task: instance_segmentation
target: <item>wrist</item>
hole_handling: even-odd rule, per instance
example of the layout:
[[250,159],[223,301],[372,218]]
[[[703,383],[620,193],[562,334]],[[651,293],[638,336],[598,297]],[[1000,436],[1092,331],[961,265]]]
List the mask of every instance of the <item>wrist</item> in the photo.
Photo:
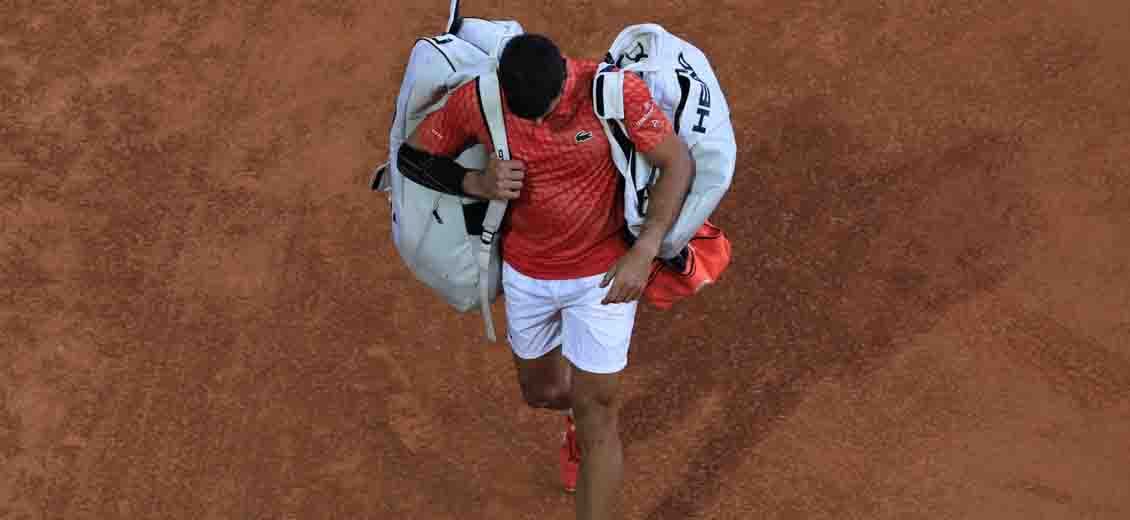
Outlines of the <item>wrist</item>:
[[658,256],[661,244],[661,240],[646,236],[640,236],[635,242],[632,247],[632,249],[644,255],[650,259],[654,259]]
[[483,176],[480,170],[467,169],[462,180],[462,185],[463,191],[466,195],[477,198],[483,198],[480,181]]

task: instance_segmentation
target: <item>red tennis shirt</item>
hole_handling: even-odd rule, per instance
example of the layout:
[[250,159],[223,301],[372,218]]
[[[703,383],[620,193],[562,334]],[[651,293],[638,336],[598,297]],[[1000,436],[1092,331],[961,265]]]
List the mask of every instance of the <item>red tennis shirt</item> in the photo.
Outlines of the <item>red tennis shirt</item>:
[[[519,199],[510,201],[508,214],[501,230],[503,259],[518,271],[530,277],[542,279],[570,279],[597,275],[608,271],[628,249],[623,237],[624,213],[619,181],[620,175],[612,159],[609,141],[594,111],[592,90],[597,68],[597,62],[568,59],[566,80],[561,101],[540,124],[513,115],[503,101],[504,118],[512,158],[526,163],[526,173]],[[416,130],[425,151],[436,155],[454,156],[473,143],[492,144],[480,110],[474,81],[455,89],[442,109],[429,115]],[[635,75],[626,74],[624,85],[625,126],[638,151],[647,152],[673,132],[672,125],[653,100],[644,82]]]

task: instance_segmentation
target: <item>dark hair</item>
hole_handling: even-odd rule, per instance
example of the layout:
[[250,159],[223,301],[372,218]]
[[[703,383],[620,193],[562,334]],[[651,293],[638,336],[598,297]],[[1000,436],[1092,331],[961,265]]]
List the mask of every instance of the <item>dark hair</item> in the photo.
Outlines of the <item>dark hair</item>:
[[535,119],[546,114],[552,101],[561,93],[565,78],[565,62],[560,50],[549,38],[536,34],[524,34],[513,38],[506,44],[499,61],[498,73],[501,89],[511,112],[524,119]]

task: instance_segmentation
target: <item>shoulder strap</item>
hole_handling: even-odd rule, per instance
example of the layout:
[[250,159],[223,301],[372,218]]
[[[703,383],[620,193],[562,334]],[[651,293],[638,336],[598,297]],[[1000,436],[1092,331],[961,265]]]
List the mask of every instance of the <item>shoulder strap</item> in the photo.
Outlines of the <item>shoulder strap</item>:
[[593,95],[595,114],[601,119],[617,119],[622,120],[625,116],[623,97],[624,71],[615,69],[610,65],[603,65],[597,72],[593,85]]
[[[488,339],[492,342],[496,341],[495,329],[491,313],[489,287],[490,263],[498,245],[495,240],[509,203],[504,200],[494,200],[489,203],[486,216],[483,222],[482,243],[478,253],[480,298],[480,307],[486,329]],[[488,73],[479,76],[475,81],[482,114],[487,126],[494,148],[493,152],[499,160],[510,160],[510,155],[502,108],[501,93],[496,73]]]

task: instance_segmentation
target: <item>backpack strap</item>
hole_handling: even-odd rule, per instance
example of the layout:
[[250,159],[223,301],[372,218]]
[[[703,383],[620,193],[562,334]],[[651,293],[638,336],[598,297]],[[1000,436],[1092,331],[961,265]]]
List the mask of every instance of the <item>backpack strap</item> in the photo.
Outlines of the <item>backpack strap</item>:
[[625,112],[623,97],[624,71],[618,69],[611,64],[600,64],[593,84],[593,100],[595,113],[608,127],[616,144],[623,152],[629,163],[629,171],[634,172],[634,164],[635,148],[628,137],[626,128],[624,124]]
[[[646,213],[646,201],[651,177],[643,177],[638,164],[636,147],[629,137],[624,120],[626,116],[623,98],[625,71],[610,63],[606,62],[599,65],[593,84],[593,96],[594,112],[606,129],[613,147],[622,154],[623,162],[618,164],[625,190],[630,190],[625,199],[625,217],[630,222],[641,221]],[[632,231],[626,233],[634,239]],[[614,161],[618,160],[614,150]]]
[[[490,265],[498,244],[495,240],[506,212],[508,204],[506,200],[491,200],[488,207],[481,236],[481,247],[478,253],[480,300],[480,308],[484,321],[488,340],[492,342],[496,341],[495,328],[491,313],[489,287]],[[482,114],[494,146],[494,155],[501,160],[511,160],[503,114],[500,88],[497,75],[493,73],[487,73],[479,76],[475,81]]]
[[613,65],[602,65],[594,81],[594,106],[596,114],[600,119],[613,119],[622,120],[625,116],[623,96],[624,71],[614,69]]

